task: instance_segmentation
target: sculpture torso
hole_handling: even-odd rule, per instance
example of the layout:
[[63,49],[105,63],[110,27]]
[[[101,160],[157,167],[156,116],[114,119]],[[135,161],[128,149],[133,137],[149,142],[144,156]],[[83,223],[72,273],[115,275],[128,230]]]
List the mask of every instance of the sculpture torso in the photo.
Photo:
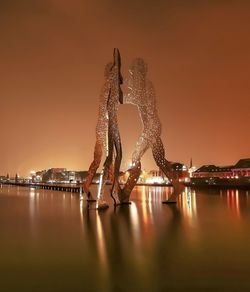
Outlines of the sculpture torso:
[[126,99],[126,102],[137,106],[138,108],[140,117],[142,121],[143,127],[143,131],[145,138],[150,140],[154,137],[161,135],[161,125],[156,107],[155,91],[151,81],[147,80],[138,74],[140,76],[132,76],[128,82],[128,91]]
[[109,94],[109,90],[110,86],[108,81],[106,81],[102,89],[102,90],[99,101],[99,106],[98,119],[96,127],[96,139],[99,143],[103,145],[103,146],[106,151],[107,146],[106,139],[106,134],[108,130],[108,123],[107,106],[107,102]]

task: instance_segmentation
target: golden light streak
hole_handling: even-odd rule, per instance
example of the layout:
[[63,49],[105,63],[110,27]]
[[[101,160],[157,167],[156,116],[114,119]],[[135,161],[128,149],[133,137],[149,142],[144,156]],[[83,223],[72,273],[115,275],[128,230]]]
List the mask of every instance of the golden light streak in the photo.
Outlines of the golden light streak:
[[106,266],[107,262],[106,248],[105,239],[105,238],[102,225],[100,218],[100,216],[97,212],[96,220],[97,224],[97,242],[98,250],[101,262],[102,262],[103,266]]
[[140,228],[139,217],[137,207],[135,203],[133,202],[131,202],[130,209],[130,213],[132,225],[133,236],[136,244],[139,245],[140,243],[140,239],[141,235],[140,232]]
[[196,195],[195,191],[191,191],[191,189],[187,187],[186,187],[181,197],[181,207],[183,211],[184,216],[188,219],[188,221],[192,226],[196,224],[197,222],[197,208],[196,199]]

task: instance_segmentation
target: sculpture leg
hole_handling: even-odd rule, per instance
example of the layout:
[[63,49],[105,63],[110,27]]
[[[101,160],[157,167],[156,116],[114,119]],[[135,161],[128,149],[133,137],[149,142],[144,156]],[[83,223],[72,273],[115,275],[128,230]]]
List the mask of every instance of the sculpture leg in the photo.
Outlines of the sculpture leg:
[[93,178],[96,173],[97,170],[100,165],[102,156],[102,149],[103,147],[101,143],[97,141],[96,142],[94,152],[94,159],[90,166],[88,171],[88,175],[83,185],[83,189],[84,191],[87,195],[89,200],[94,200],[94,198],[90,192],[89,193],[89,188],[92,182]]
[[120,197],[119,197],[121,189],[119,183],[119,176],[120,168],[122,157],[122,149],[120,137],[118,130],[115,135],[115,137],[114,144],[116,153],[115,157],[114,168],[114,174],[112,187],[111,192],[111,197],[113,198],[115,206],[120,200]]
[[97,204],[97,208],[100,209],[104,209],[108,207],[108,205],[105,200],[104,197],[104,188],[109,175],[113,157],[113,138],[112,135],[109,139],[109,152],[104,163],[104,165],[100,178],[98,189]]
[[121,200],[124,202],[128,202],[132,191],[138,180],[141,173],[141,161],[140,163],[141,158],[147,150],[149,147],[149,143],[144,133],[139,137],[139,138],[136,144],[135,151],[133,152],[132,159],[132,168],[129,169],[129,176],[125,185],[121,192]]
[[128,171],[129,171],[129,176],[125,185],[123,189],[121,190],[120,195],[120,201],[121,203],[125,203],[129,202],[129,200],[131,193],[137,182],[141,173],[141,162],[139,161],[133,165]]
[[[109,181],[113,184],[114,180],[114,167],[113,163],[112,163],[109,168],[109,172],[108,177]],[[113,158],[113,162],[115,160],[114,156]]]
[[156,137],[155,141],[153,141],[152,146],[152,148],[153,156],[157,165],[163,172],[171,182],[173,186],[174,190],[173,194],[171,196],[168,200],[170,202],[176,202],[176,200],[177,196],[181,193],[184,188],[184,186],[179,182],[179,178],[177,173],[173,171],[172,167],[170,162],[166,160],[164,147],[160,137]]

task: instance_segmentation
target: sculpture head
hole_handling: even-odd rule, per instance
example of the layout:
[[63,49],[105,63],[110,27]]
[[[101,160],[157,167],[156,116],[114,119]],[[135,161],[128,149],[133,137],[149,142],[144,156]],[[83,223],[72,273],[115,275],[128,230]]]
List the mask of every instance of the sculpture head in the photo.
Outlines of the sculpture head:
[[129,69],[129,75],[127,83],[127,86],[126,103],[130,103],[136,105],[140,104],[142,99],[144,98],[143,93],[145,89],[145,82],[147,71],[147,65],[143,59],[141,58],[137,58],[132,61],[132,62]]
[[117,83],[118,88],[118,92],[119,96],[118,95],[119,101],[122,105],[123,103],[123,93],[120,86],[123,84],[123,78],[121,74],[121,58],[119,50],[116,48],[114,48],[113,57],[113,66],[117,67],[117,71],[118,77],[117,75],[118,81],[118,85]]
[[116,97],[118,98],[119,103],[123,104],[123,93],[120,86],[123,84],[123,79],[121,73],[121,59],[119,51],[117,48],[115,48],[113,54],[113,62],[110,62],[106,64],[104,71],[104,76],[106,80],[106,81],[111,82],[113,90],[115,87],[115,91],[117,95]]
[[143,59],[141,58],[135,58],[132,62],[130,67],[129,70],[130,75],[134,76],[138,78],[145,78],[147,73],[147,65]]
[[112,70],[113,64],[114,63],[110,62],[106,64],[104,71],[104,76],[107,80],[109,78]]

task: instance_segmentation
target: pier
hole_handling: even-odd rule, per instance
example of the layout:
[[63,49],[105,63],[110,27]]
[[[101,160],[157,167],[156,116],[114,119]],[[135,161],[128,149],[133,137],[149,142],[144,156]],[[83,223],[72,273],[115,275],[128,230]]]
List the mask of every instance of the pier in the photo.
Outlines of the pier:
[[7,183],[2,183],[4,184],[17,186],[33,188],[40,189],[51,190],[67,192],[74,193],[80,193],[81,186],[76,185],[58,184],[40,183],[21,183],[9,182],[5,182]]

